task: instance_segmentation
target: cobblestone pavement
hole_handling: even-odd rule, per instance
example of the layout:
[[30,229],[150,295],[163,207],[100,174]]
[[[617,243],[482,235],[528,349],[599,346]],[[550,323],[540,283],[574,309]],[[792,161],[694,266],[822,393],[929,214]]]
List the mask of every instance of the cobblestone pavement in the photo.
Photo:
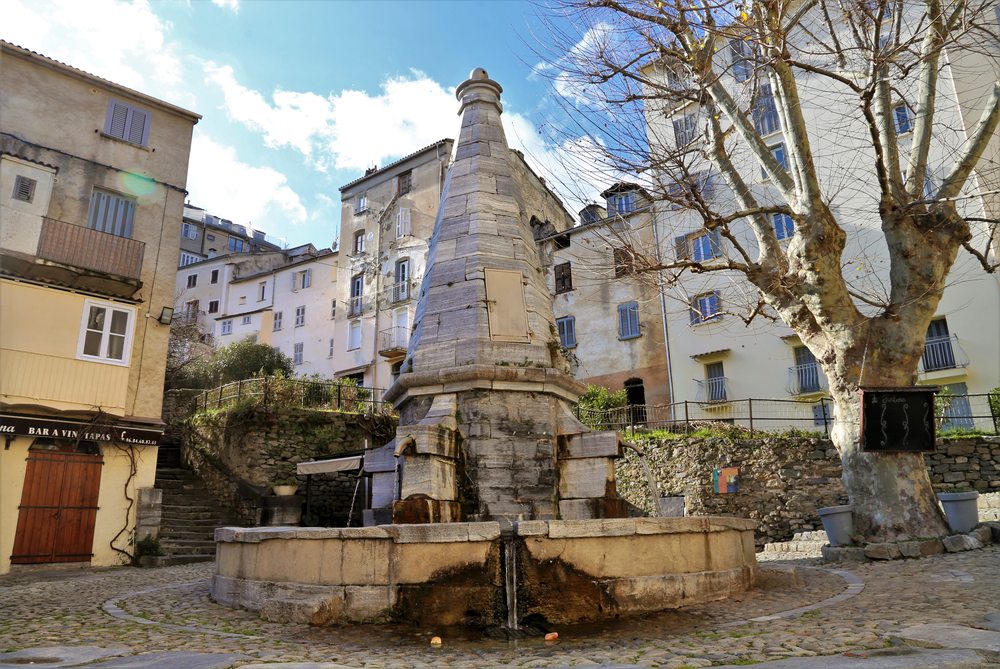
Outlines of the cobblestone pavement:
[[[607,663],[672,668],[747,663],[790,657],[826,655],[887,646],[891,635],[908,626],[925,623],[981,625],[986,615],[1000,608],[1000,546],[922,559],[844,566],[818,565],[813,555],[781,554],[782,561],[761,561],[761,587],[737,598],[627,622],[560,629],[560,641],[548,644],[538,638],[508,642],[485,640],[473,632],[393,626],[346,626],[322,628],[261,622],[254,613],[217,606],[208,597],[209,563],[147,570],[129,568],[14,574],[0,577],[0,652],[41,646],[82,645],[128,648],[132,652],[197,651],[241,653],[256,662],[324,661],[351,667],[557,667]],[[774,618],[774,614],[816,604],[822,606],[798,615]],[[428,639],[436,633],[445,639],[442,648],[430,648]],[[847,589],[852,574],[865,584]]]

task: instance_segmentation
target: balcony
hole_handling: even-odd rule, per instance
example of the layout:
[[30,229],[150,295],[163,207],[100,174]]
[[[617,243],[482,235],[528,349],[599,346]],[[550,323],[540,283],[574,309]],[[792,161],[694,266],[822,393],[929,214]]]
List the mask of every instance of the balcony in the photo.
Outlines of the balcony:
[[970,363],[968,357],[960,345],[957,335],[952,334],[944,336],[928,338],[925,343],[924,351],[917,370],[920,374],[942,370],[964,368]]
[[409,281],[405,281],[386,286],[382,292],[382,298],[385,303],[392,305],[408,302],[414,294],[417,288],[416,282]]
[[388,359],[404,357],[406,353],[410,335],[409,328],[403,327],[393,327],[379,332],[378,343],[378,354]]
[[145,244],[139,241],[102,232],[86,227],[47,217],[34,218],[34,225],[19,226],[20,230],[16,237],[5,237],[2,264],[4,270],[28,278],[121,297],[131,297],[142,285],[140,280]]
[[695,380],[696,386],[697,387],[695,401],[701,402],[716,403],[726,402],[728,398],[728,379],[725,377],[715,377],[702,380]]
[[827,379],[817,363],[811,363],[788,367],[788,381],[786,387],[787,392],[791,395],[804,395],[823,392],[828,389]]
[[364,308],[362,295],[348,298],[348,317],[351,318],[359,316],[362,314]]

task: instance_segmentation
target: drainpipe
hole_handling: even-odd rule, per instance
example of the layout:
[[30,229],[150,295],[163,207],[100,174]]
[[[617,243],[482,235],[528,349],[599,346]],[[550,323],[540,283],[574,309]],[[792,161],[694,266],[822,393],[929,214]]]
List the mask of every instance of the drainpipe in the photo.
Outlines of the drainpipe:
[[[664,350],[667,367],[667,376],[669,399],[671,407],[671,418],[673,418],[673,404],[677,401],[674,394],[673,373],[673,368],[671,359],[667,319],[666,300],[664,281],[661,272],[657,272],[657,288],[659,296]],[[655,255],[658,265],[663,265],[662,248],[657,220],[656,205],[651,209],[655,249]]]

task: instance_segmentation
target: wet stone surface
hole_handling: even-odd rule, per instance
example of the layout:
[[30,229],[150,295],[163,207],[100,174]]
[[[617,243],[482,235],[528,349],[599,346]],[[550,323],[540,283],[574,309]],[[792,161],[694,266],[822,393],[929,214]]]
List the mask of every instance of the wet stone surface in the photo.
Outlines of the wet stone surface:
[[[835,567],[817,565],[813,554],[781,554],[782,561],[762,562],[761,588],[732,599],[644,618],[601,625],[559,628],[559,642],[547,643],[541,639],[489,640],[475,630],[405,628],[398,626],[343,626],[322,628],[263,622],[253,612],[233,610],[214,604],[208,597],[208,580],[213,566],[202,564],[143,570],[129,568],[16,574],[0,577],[0,652],[60,646],[93,646],[124,649],[132,653],[179,651],[240,654],[234,664],[281,662],[328,662],[350,667],[561,667],[594,664],[676,668],[759,662],[790,657],[808,657],[884,647],[904,629],[931,622],[986,627],[1000,600],[1000,546],[921,559],[851,565],[849,570],[865,583],[855,596],[829,602],[799,616],[752,622],[756,618],[823,602],[845,591],[847,584]],[[444,645],[433,649],[428,643],[432,635],[442,636]],[[121,609],[112,616],[104,606],[109,601]]]

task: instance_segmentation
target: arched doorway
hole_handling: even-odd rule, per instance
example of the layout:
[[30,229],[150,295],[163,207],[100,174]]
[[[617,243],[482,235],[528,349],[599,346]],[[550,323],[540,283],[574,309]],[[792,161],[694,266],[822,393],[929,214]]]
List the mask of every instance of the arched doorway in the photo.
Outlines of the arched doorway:
[[631,425],[638,425],[645,424],[647,419],[646,410],[646,404],[643,381],[639,378],[630,378],[623,383],[625,391],[626,389],[627,402],[629,410],[629,421]]
[[93,542],[103,459],[96,443],[54,439],[36,439],[29,449],[11,563],[22,564],[89,562],[93,555]]

